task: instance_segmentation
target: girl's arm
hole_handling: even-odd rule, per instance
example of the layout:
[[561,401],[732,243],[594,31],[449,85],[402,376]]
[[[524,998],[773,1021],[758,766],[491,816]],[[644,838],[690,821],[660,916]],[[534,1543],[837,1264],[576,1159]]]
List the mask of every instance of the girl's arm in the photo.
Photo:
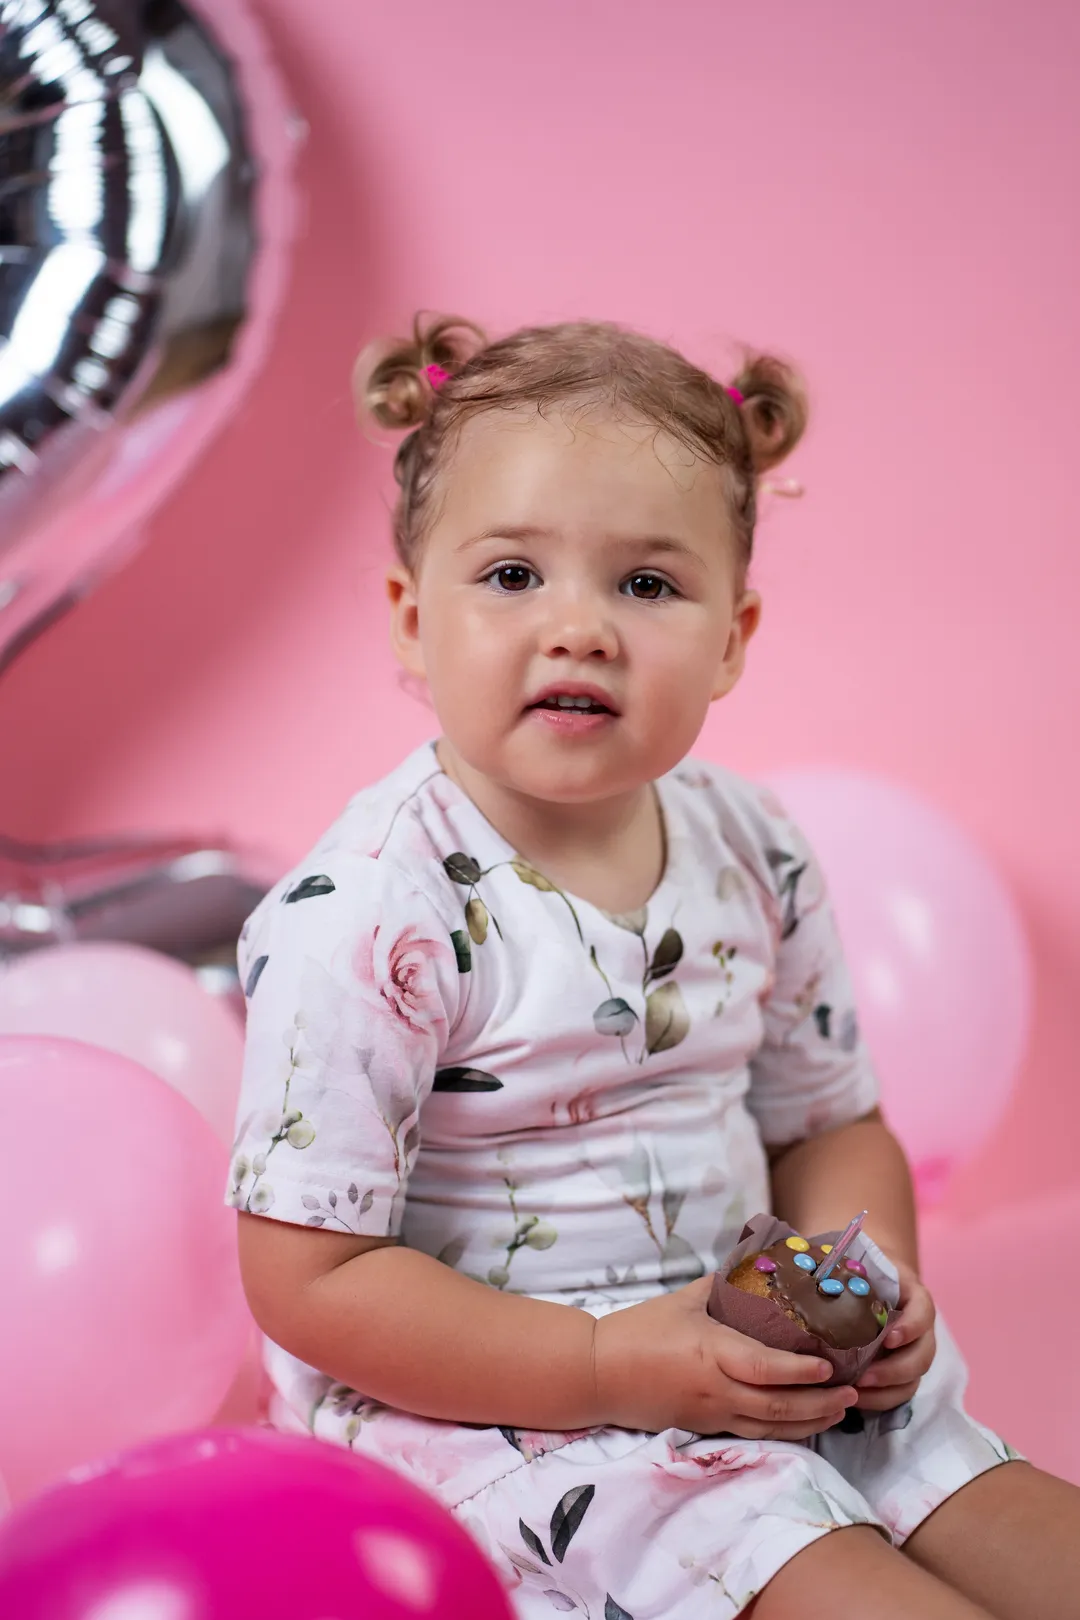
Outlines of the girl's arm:
[[376,1399],[426,1417],[454,1417],[458,1422],[501,1423],[543,1430],[586,1427],[597,1420],[592,1361],[593,1319],[582,1310],[499,1292],[393,1240],[319,1232],[241,1213],[239,1235],[241,1269],[248,1301],[257,1322],[270,1338],[306,1363]]
[[865,1208],[868,1212],[865,1230],[888,1256],[918,1271],[915,1205],[911,1177],[903,1151],[876,1110],[860,1120],[779,1150],[772,1158],[771,1173],[775,1214],[805,1234],[844,1228],[855,1214]]
[[930,1294],[919,1280],[914,1195],[905,1154],[876,1111],[855,1122],[791,1146],[774,1155],[771,1169],[775,1212],[801,1232],[812,1233],[843,1227],[862,1209],[868,1210],[866,1232],[897,1265],[900,1279],[900,1313],[885,1339],[885,1352],[858,1380],[859,1407],[868,1411],[888,1411],[912,1400],[935,1355],[934,1306]]
[[241,1269],[249,1303],[258,1324],[276,1344],[335,1379],[377,1401],[423,1416],[479,1425],[563,1431],[610,1423],[654,1432],[671,1426],[708,1434],[728,1432],[747,1438],[803,1439],[837,1422],[856,1397],[852,1389],[821,1388],[831,1366],[815,1357],[768,1349],[716,1323],[707,1314],[710,1278],[596,1321],[584,1310],[498,1291],[392,1240],[328,1233],[242,1213],[239,1230]]

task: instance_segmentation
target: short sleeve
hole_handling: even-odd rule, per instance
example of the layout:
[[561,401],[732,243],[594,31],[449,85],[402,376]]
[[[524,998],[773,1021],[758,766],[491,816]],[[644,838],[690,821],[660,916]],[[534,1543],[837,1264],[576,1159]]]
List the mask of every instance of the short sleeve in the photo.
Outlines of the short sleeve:
[[247,922],[237,955],[248,1007],[245,1056],[227,1201],[239,1209],[299,1224],[366,1235],[398,1235],[409,1173],[420,1143],[420,1114],[457,1012],[460,977],[451,933],[434,904],[401,871],[375,858],[332,852],[293,872],[265,897]]
[[774,941],[773,973],[763,1004],[764,1037],[752,1064],[748,1102],[768,1146],[783,1146],[860,1119],[878,1105],[878,1087],[860,1031],[851,984],[823,874],[808,843],[771,794],[756,789],[760,820],[754,830],[763,842],[761,864]]

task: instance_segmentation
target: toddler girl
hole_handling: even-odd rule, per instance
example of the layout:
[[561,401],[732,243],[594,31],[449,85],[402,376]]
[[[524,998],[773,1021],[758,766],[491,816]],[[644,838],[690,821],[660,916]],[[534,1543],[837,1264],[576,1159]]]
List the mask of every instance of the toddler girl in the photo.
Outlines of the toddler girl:
[[[231,1182],[247,1296],[269,1343],[275,1421],[367,1453],[409,1473],[459,1515],[499,1570],[525,1620],[576,1611],[585,1620],[720,1620],[738,1614],[835,1620],[1077,1614],[1079,1492],[1032,1469],[962,1409],[965,1369],[918,1278],[912,1193],[903,1155],[882,1120],[819,868],[774,799],[721,767],[687,758],[709,707],[736,686],[761,608],[747,581],[759,478],[795,446],[807,414],[800,381],[778,360],[753,356],[726,387],[665,346],[604,324],[527,329],[492,344],[467,323],[436,319],[363,372],[362,396],[380,425],[411,430],[399,448],[390,595],[393,645],[407,673],[427,683],[442,735],[353,799],[315,848],[260,904],[243,933],[239,959],[249,1007],[247,1056]],[[854,1388],[824,1388],[828,1364],[759,1347],[706,1315],[710,1278],[750,1214],[771,1208],[807,1234],[842,1225],[860,1208],[900,1274],[902,1312],[884,1355]]]

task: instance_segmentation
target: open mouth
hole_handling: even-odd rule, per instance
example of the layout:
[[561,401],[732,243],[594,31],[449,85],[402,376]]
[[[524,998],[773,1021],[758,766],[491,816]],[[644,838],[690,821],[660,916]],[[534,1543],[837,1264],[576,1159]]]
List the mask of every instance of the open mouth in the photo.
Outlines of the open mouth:
[[574,714],[610,714],[614,712],[608,705],[594,698],[559,694],[547,697],[530,706],[531,708]]

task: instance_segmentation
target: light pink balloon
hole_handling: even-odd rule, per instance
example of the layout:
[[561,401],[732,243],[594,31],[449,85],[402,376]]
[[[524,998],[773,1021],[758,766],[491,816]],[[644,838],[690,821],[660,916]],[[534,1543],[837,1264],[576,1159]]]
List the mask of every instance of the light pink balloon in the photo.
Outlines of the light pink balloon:
[[123,1057],[80,1043],[32,1036],[0,1036],[0,1369],[0,1470],[15,1501],[66,1470],[106,1452],[159,1434],[205,1423],[219,1407],[244,1356],[251,1328],[237,1269],[234,1213],[223,1205],[228,1152],[191,1106],[154,1075]]
[[998,1125],[1006,1109],[1025,1046],[1030,1020],[1033,972],[1018,913],[1000,878],[972,840],[932,804],[887,781],[842,771],[802,770],[771,776],[769,783],[814,847],[827,877],[855,987],[859,1016],[882,1086],[884,1112],[909,1154],[924,1201],[938,1197],[954,1165],[973,1156]]
[[170,957],[143,947],[120,943],[85,943],[42,948],[18,958],[0,970],[0,1034],[43,1034],[83,1041],[127,1057],[151,1070],[192,1103],[227,1145],[232,1139],[243,1054],[243,1031],[236,1015],[203,988],[192,969]]

